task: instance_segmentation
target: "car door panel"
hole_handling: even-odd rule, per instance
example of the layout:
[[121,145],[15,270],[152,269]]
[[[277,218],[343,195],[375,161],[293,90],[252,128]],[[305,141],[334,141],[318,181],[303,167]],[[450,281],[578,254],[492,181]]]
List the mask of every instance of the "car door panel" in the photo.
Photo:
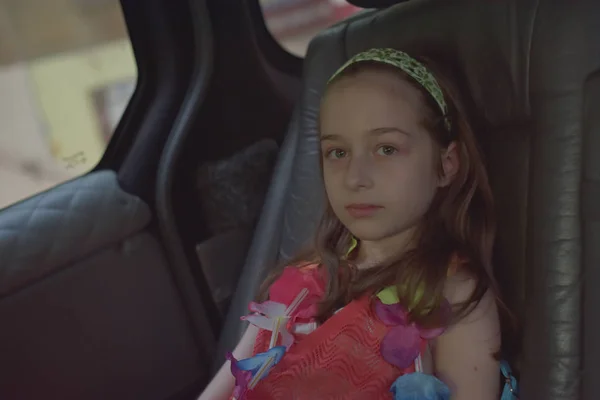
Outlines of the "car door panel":
[[151,221],[149,207],[141,200],[120,190],[115,172],[97,171],[16,205],[0,213],[0,314],[0,395],[8,399],[31,398],[60,392],[62,399],[164,399],[173,394],[173,388],[186,388],[200,375],[197,348],[161,245],[147,229]]

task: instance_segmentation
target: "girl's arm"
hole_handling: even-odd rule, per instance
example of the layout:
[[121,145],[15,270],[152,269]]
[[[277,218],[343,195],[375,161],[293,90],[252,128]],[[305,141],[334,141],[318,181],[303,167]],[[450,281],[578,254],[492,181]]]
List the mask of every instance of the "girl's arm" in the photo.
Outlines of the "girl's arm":
[[[234,378],[230,371],[230,362],[227,360],[197,400],[228,400],[233,392],[234,386]],[[252,356],[255,340],[258,332],[258,328],[251,324],[247,329],[245,333],[233,352],[234,357],[238,360],[248,358]]]
[[[434,348],[434,362],[436,375],[449,386],[452,392],[452,400],[494,400],[498,399],[500,389],[499,362],[493,356],[500,349],[501,339],[500,323],[494,295],[488,291],[477,306],[465,317],[437,339]],[[473,289],[473,282],[467,278],[454,277],[449,279],[447,294],[448,299],[453,303],[461,302],[467,299]]]

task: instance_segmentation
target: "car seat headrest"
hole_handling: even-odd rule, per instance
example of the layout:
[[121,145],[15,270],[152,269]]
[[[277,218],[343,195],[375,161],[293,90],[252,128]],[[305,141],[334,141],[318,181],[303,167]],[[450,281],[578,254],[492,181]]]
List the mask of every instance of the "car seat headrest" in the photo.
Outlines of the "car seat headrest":
[[390,6],[407,1],[408,0],[346,0],[351,4],[358,7],[362,8],[366,8],[377,9],[390,7]]

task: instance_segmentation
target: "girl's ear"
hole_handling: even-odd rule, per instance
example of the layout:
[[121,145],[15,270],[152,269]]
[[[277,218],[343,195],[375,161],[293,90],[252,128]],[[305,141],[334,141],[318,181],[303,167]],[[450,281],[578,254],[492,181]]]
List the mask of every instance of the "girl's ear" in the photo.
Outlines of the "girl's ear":
[[441,151],[441,158],[442,174],[439,183],[439,187],[445,187],[451,184],[459,170],[460,164],[458,149],[456,142],[452,142],[447,148]]

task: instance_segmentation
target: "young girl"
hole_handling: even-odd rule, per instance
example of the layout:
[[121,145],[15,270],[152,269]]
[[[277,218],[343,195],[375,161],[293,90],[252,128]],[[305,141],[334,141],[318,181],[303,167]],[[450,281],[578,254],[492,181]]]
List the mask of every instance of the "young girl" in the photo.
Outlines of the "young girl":
[[[413,399],[498,400],[500,388],[498,355],[501,339],[491,262],[494,231],[492,195],[476,140],[456,93],[430,63],[393,49],[371,49],[354,57],[334,74],[327,85],[320,111],[320,136],[323,176],[328,202],[312,249],[266,282],[268,301],[250,304],[249,327],[235,350],[199,400],[238,399]],[[503,399],[509,398],[514,379],[508,375]]]

